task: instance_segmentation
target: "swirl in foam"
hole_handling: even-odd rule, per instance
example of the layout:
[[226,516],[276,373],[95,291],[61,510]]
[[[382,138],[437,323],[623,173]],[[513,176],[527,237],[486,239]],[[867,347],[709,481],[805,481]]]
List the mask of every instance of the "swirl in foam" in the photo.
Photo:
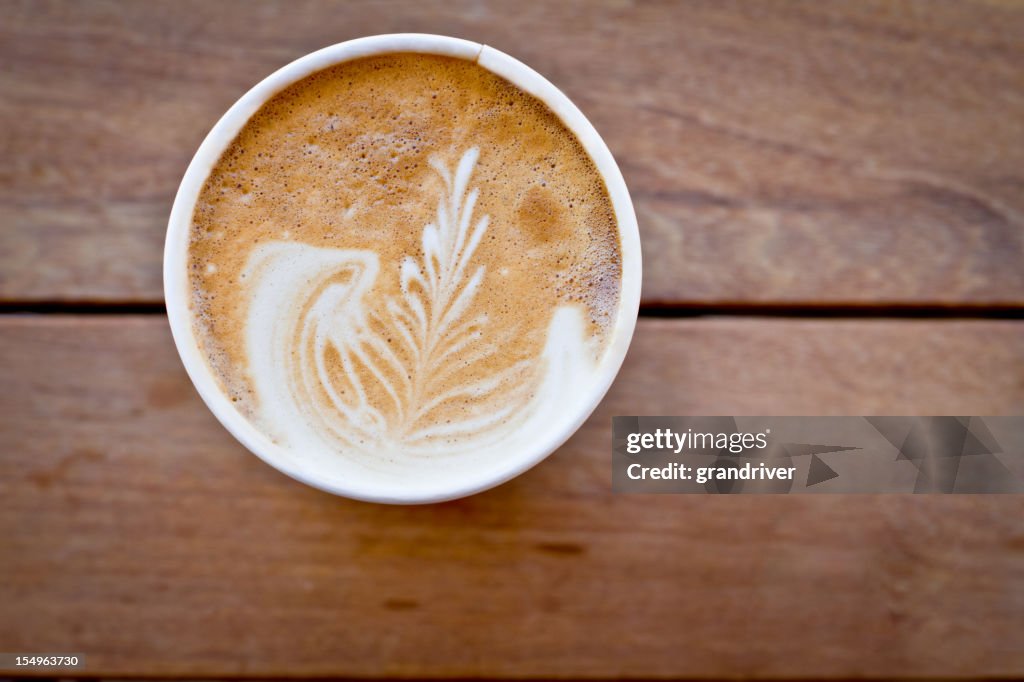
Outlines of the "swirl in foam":
[[[606,192],[590,160],[557,118],[532,98],[471,63],[416,55],[393,55],[318,74],[271,101],[248,124],[208,178],[194,216],[190,253],[194,328],[213,369],[241,411],[299,462],[333,470],[339,479],[355,471],[385,482],[491,466],[497,457],[563,430],[564,408],[585,392],[606,341],[606,327],[618,300],[618,237]],[[347,116],[335,114],[331,97],[350,106]]]
[[463,156],[453,177],[436,158],[432,161],[450,193],[439,204],[435,222],[423,228],[421,260],[408,255],[400,264],[401,295],[389,297],[376,309],[366,304],[381,267],[375,252],[352,249],[328,249],[287,242],[269,242],[254,249],[244,276],[251,294],[246,332],[250,372],[265,425],[290,447],[313,451],[340,450],[379,457],[446,455],[495,447],[528,421],[534,430],[542,429],[539,395],[551,400],[566,386],[579,386],[590,370],[581,314],[574,306],[561,306],[553,313],[541,362],[515,361],[485,375],[466,378],[466,369],[497,356],[514,330],[489,336],[487,312],[467,315],[486,277],[486,266],[474,264],[474,255],[488,227],[488,216],[471,220],[479,191],[466,189],[479,152],[474,147]]

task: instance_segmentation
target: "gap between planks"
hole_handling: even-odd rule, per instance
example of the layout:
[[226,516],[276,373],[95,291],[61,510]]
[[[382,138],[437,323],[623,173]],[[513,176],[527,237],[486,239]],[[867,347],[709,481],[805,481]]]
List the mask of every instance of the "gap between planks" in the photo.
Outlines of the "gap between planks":
[[[649,303],[640,305],[639,316],[653,318],[739,317],[850,319],[987,319],[1024,320],[1024,305],[1003,305],[883,304],[873,305],[854,303],[844,304],[796,303],[758,304],[724,302],[726,303]],[[163,302],[103,301],[34,301],[0,300],[0,315],[166,315],[166,308]]]

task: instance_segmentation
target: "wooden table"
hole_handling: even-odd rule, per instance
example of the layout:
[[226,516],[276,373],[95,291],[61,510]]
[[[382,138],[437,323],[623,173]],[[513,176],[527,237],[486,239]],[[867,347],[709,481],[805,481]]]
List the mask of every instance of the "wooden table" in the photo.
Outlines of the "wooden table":
[[[1024,4],[1011,2],[584,2],[192,3],[5,2],[0,13],[0,650],[84,652],[89,676],[778,677],[947,677],[1024,675],[1024,500],[1014,496],[627,496],[610,494],[610,416],[618,414],[1021,414],[1024,408]],[[521,58],[562,87],[593,121],[620,162],[636,203],[645,251],[644,314],[624,368],[606,400],[579,433],[546,463],[497,490],[441,506],[395,508],[345,501],[296,484],[253,458],[221,428],[196,396],[172,347],[162,307],[160,264],[166,216],[185,165],[214,121],[242,92],[271,70],[315,48],[357,36],[396,31],[438,32],[484,41]]]

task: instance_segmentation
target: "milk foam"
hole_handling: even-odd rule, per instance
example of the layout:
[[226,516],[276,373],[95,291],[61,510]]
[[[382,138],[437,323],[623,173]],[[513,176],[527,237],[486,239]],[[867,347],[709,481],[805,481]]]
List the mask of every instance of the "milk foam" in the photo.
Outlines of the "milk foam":
[[453,175],[439,159],[431,159],[449,194],[438,203],[436,220],[422,229],[422,257],[408,256],[391,266],[400,268],[401,294],[376,300],[369,296],[381,269],[380,258],[372,251],[271,241],[254,249],[242,279],[250,293],[245,337],[250,373],[260,407],[259,420],[288,449],[310,453],[342,452],[366,465],[403,458],[407,467],[416,459],[470,455],[476,459],[504,446],[516,431],[527,430],[535,437],[556,423],[568,391],[582,388],[593,368],[580,306],[561,306],[553,311],[540,359],[507,363],[495,372],[463,379],[457,369],[470,367],[501,352],[501,344],[489,334],[487,313],[467,314],[488,273],[472,258],[488,228],[488,216],[472,219],[478,191],[467,187],[480,150],[472,148],[463,155]]
[[397,482],[498,467],[501,456],[562,432],[579,394],[585,394],[604,349],[619,298],[621,263],[617,224],[602,178],[574,136],[542,103],[470,61],[426,55],[396,54],[355,60],[312,75],[271,99],[248,122],[212,170],[195,205],[189,250],[193,327],[207,361],[236,408],[300,466]]

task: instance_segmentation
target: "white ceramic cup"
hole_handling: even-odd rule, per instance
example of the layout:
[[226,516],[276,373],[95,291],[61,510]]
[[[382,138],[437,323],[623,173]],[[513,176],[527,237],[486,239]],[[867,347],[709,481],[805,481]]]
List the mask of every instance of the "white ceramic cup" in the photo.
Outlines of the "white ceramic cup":
[[[237,101],[212,128],[192,160],[179,187],[170,216],[164,252],[164,290],[168,317],[176,347],[196,389],[214,415],[248,449],[276,469],[311,486],[346,497],[383,503],[406,504],[437,502],[474,494],[505,482],[540,462],[566,441],[591,414],[609,388],[624,358],[636,324],[641,288],[641,251],[635,214],[623,177],[607,146],[578,108],[556,87],[525,64],[491,47],[461,39],[427,34],[391,34],[361,38],[326,47],[294,61],[265,78]],[[312,73],[356,58],[396,52],[409,52],[448,56],[473,61],[544,102],[577,137],[604,178],[616,216],[621,240],[622,278],[620,300],[610,338],[591,383],[573,405],[566,405],[558,428],[495,461],[492,467],[428,482],[410,481],[394,485],[368,484],[357,476],[341,479],[320,470],[271,440],[244,417],[222,391],[198,345],[189,312],[188,245],[193,210],[202,186],[218,159],[253,114],[275,94]]]

